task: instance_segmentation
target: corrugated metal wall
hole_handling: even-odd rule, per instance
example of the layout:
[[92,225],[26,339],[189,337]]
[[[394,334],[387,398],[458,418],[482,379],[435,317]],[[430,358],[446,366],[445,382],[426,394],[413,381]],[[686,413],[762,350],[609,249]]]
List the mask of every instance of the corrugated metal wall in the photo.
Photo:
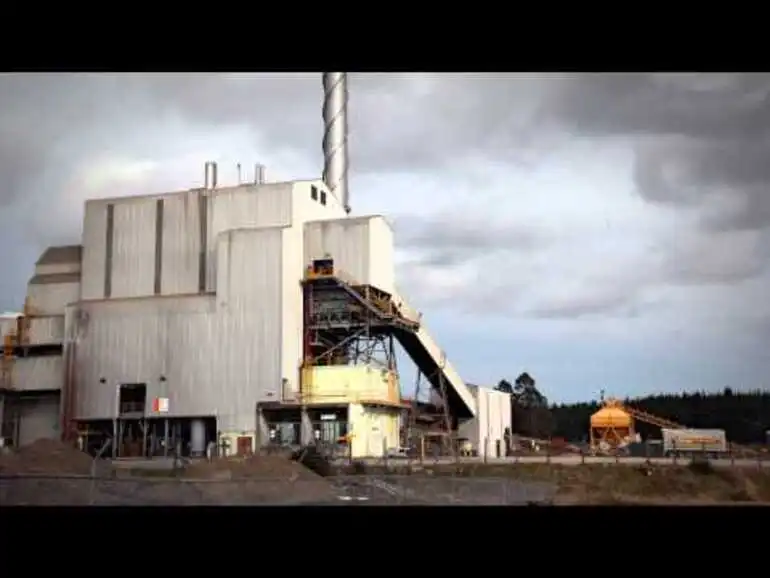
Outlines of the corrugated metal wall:
[[360,283],[371,284],[389,292],[393,292],[394,278],[393,245],[392,231],[382,217],[372,216],[339,220],[317,221],[305,224],[305,263],[330,255],[334,258],[336,267]]
[[83,250],[81,282],[81,291],[82,299],[87,300],[104,298],[106,250],[107,208],[109,201],[102,200],[86,201],[85,206],[82,239]]
[[199,292],[199,277],[201,244],[200,199],[202,193],[198,191],[192,191],[163,199],[163,228],[161,270],[161,294],[166,295],[191,294]]
[[481,455],[496,456],[498,439],[502,453],[504,451],[505,429],[512,427],[511,420],[510,395],[488,388],[471,385],[467,386],[472,393],[476,404],[476,416],[459,425],[459,435],[468,439]]
[[303,353],[302,345],[303,341],[303,294],[301,282],[304,276],[303,249],[303,230],[302,225],[283,229],[282,298],[282,375],[287,381],[285,389],[287,393],[295,396],[299,394],[299,370]]
[[17,401],[19,410],[19,445],[23,446],[31,443],[39,439],[56,439],[60,438],[59,423],[59,395],[42,395]]
[[[160,239],[160,293],[164,295],[189,294],[199,292],[199,273],[202,232],[205,240],[206,291],[213,292],[216,288],[216,273],[217,237],[221,232],[244,228],[287,226],[292,223],[292,182],[255,185],[251,184],[208,191],[198,189],[178,193],[138,197],[87,201],[83,229],[83,300],[105,299],[105,280],[107,268],[111,269],[111,298],[141,297],[155,295],[156,255]],[[108,243],[108,205],[113,205],[112,234]],[[162,229],[161,239],[155,234],[159,219]],[[158,201],[162,201],[162,216],[158,216]],[[199,200],[203,194],[207,201],[201,204]]]
[[[175,393],[198,385],[197,381],[191,385],[190,379],[205,378],[206,374],[200,375],[202,350],[208,349],[206,359],[214,366],[218,358],[214,342],[216,338],[213,310],[214,306],[212,297],[201,296],[180,299],[160,298],[126,301],[110,301],[83,304],[79,320],[73,325],[73,334],[77,335],[74,379],[77,389],[75,416],[85,419],[111,418],[115,415],[117,386],[123,383],[146,383],[148,398],[175,396],[172,412],[177,413],[183,401]],[[190,351],[190,333],[197,334],[194,343],[199,345]],[[171,365],[177,370],[171,375]]]
[[257,401],[280,400],[281,381],[283,228],[232,231],[222,235],[218,244],[218,293],[216,297],[156,298],[83,304],[77,349],[76,380],[78,391],[76,398],[76,416],[82,419],[111,418],[115,411],[117,387],[122,383],[146,383],[148,390],[148,413],[155,397],[169,397],[169,415],[186,416],[217,414],[220,430],[254,430]]
[[70,282],[68,283],[41,283],[43,284],[32,283],[28,285],[27,295],[29,300],[29,304],[35,315],[44,316],[49,316],[62,315],[66,306],[70,303],[79,301],[81,284],[78,282]]
[[37,345],[60,344],[63,342],[64,332],[64,315],[56,315],[58,316],[40,317],[31,317],[29,320],[28,338],[31,345]]
[[8,316],[6,317],[0,317],[0,337],[16,331],[17,325],[17,318],[14,316]]
[[112,268],[111,293],[112,298],[149,296],[154,294],[156,236],[155,232],[156,212],[156,200],[152,198],[138,200],[124,201],[114,206],[112,253],[111,264]]
[[391,293],[395,292],[395,253],[393,229],[384,217],[377,216],[370,219],[369,225],[370,243],[370,276],[373,285]]
[[283,268],[283,248],[284,228],[230,231],[220,237],[218,256],[218,279],[225,284],[225,292],[217,294],[218,312],[222,325],[223,337],[221,342],[226,348],[225,378],[229,388],[229,410],[238,415],[238,424],[249,423],[250,429],[254,429],[257,401],[280,401],[282,380],[281,361],[283,306],[282,292]]
[[263,227],[288,226],[292,224],[292,183],[270,183],[261,185],[248,185],[215,191],[210,197],[207,212],[207,291],[216,291],[217,271],[216,265],[217,249],[217,238],[220,233],[230,230]]
[[64,378],[64,364],[62,355],[54,355],[51,356],[27,357],[15,359],[12,366],[12,381],[14,389],[20,391],[43,390],[61,390]]

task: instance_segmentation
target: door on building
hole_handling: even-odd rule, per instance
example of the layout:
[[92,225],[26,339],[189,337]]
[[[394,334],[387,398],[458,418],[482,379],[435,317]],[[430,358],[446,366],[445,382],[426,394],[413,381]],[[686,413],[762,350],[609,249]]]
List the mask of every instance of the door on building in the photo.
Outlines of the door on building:
[[25,398],[18,401],[19,406],[17,427],[18,437],[15,444],[20,447],[31,443],[39,439],[56,439],[60,438],[59,423],[59,403],[58,396],[41,396],[39,397]]
[[383,443],[384,437],[380,424],[375,421],[372,421],[369,437],[369,449],[368,454],[373,457],[384,455],[384,447]]
[[245,456],[249,455],[253,452],[253,448],[252,439],[250,436],[239,436],[237,439],[237,443],[236,450],[238,456]]

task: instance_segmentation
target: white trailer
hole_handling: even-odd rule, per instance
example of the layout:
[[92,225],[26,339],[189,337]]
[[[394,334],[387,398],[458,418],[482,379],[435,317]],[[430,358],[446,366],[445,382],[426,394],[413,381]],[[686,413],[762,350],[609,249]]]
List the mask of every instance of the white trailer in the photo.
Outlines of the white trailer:
[[662,428],[664,454],[668,456],[683,455],[681,456],[704,455],[716,457],[728,451],[726,435],[725,431],[720,429],[674,429]]

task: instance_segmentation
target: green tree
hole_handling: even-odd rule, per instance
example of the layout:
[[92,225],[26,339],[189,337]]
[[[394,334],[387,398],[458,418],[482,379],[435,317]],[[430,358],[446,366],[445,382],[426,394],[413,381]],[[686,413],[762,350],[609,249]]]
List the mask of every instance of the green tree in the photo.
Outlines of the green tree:
[[510,394],[514,393],[513,387],[509,381],[503,379],[500,380],[495,388],[498,392],[499,391]]
[[553,422],[547,399],[539,390],[535,379],[528,372],[524,372],[516,378],[512,390],[512,415],[515,432],[525,436],[540,438],[549,437],[551,433]]

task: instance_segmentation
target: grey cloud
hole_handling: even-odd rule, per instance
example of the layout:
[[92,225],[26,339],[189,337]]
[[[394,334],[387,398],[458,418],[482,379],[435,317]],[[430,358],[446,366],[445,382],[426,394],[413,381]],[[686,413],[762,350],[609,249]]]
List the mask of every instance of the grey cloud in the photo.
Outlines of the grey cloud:
[[754,231],[743,231],[693,235],[668,248],[663,265],[663,277],[670,283],[680,285],[731,285],[756,278],[764,274],[768,269],[768,257],[770,257],[770,245],[766,236]]
[[[635,178],[641,196],[651,202],[701,207],[705,213],[700,225],[713,230],[760,229],[770,226],[770,164],[767,160],[770,156],[770,74],[701,75],[587,75],[574,78],[555,94],[547,109],[562,124],[581,134],[597,136],[622,136],[634,139],[637,147]],[[717,216],[708,208],[717,193],[735,198],[733,209]]]
[[598,291],[591,293],[586,292],[574,295],[568,300],[543,304],[536,306],[527,312],[529,316],[546,319],[574,319],[595,316],[605,316],[609,314],[624,316],[635,316],[639,314],[638,306],[635,302],[637,295],[633,293],[614,291]]
[[[547,151],[552,142],[543,136],[557,130],[585,136],[630,138],[637,147],[635,178],[640,193],[646,200],[701,212],[700,226],[711,231],[764,228],[770,221],[770,196],[767,189],[770,152],[770,74],[704,75],[522,75],[518,74],[406,75],[358,74],[351,76],[351,157],[355,173],[444,169],[474,156],[508,164]],[[186,74],[74,75],[0,75],[0,165],[5,184],[0,192],[0,220],[11,202],[36,198],[35,207],[45,207],[77,163],[95,154],[130,145],[150,155],[161,136],[142,129],[169,118],[208,130],[229,126],[247,127],[263,148],[290,150],[320,165],[321,87],[319,74],[253,75]],[[418,250],[425,264],[448,267],[500,249],[533,251],[547,239],[528,230],[483,222],[464,215],[450,226],[439,221],[397,223],[400,246]],[[48,231],[42,229],[35,250],[42,249]]]
[[419,255],[418,260],[422,264],[439,267],[454,267],[473,259],[499,252],[515,252],[535,250],[539,246],[543,248],[549,239],[536,229],[514,221],[508,222],[498,222],[485,218],[452,214],[439,214],[428,217],[396,216],[393,220],[399,246],[411,252],[415,252]]
[[[459,75],[353,74],[350,79],[351,101],[350,139],[357,173],[394,170],[421,170],[451,165],[469,153],[480,154],[508,161],[517,161],[519,151],[533,146],[544,129],[535,122],[541,96],[551,88],[550,84],[516,75],[463,74]],[[131,76],[133,88],[143,91],[167,110],[175,110],[188,121],[206,124],[247,123],[270,146],[286,146],[317,157],[322,130],[320,111],[321,87],[319,75],[198,75]]]
[[763,138],[770,127],[770,76],[765,74],[704,75],[692,74],[585,74],[570,77],[554,95],[546,109],[563,123],[585,134],[600,135],[634,134],[643,135],[677,135],[700,139],[750,139]]
[[[635,316],[651,304],[644,301],[644,290],[660,281],[662,257],[654,256],[646,262],[604,264],[606,270],[589,261],[583,274],[576,274],[576,263],[549,262],[549,252],[555,244],[567,241],[557,233],[539,229],[534,225],[514,219],[477,219],[471,214],[444,213],[427,217],[404,216],[393,219],[399,249],[409,256],[399,269],[399,276],[409,294],[417,294],[419,302],[439,307],[451,306],[476,315],[502,315],[556,319],[596,316]],[[581,258],[589,257],[589,253],[581,254]]]

